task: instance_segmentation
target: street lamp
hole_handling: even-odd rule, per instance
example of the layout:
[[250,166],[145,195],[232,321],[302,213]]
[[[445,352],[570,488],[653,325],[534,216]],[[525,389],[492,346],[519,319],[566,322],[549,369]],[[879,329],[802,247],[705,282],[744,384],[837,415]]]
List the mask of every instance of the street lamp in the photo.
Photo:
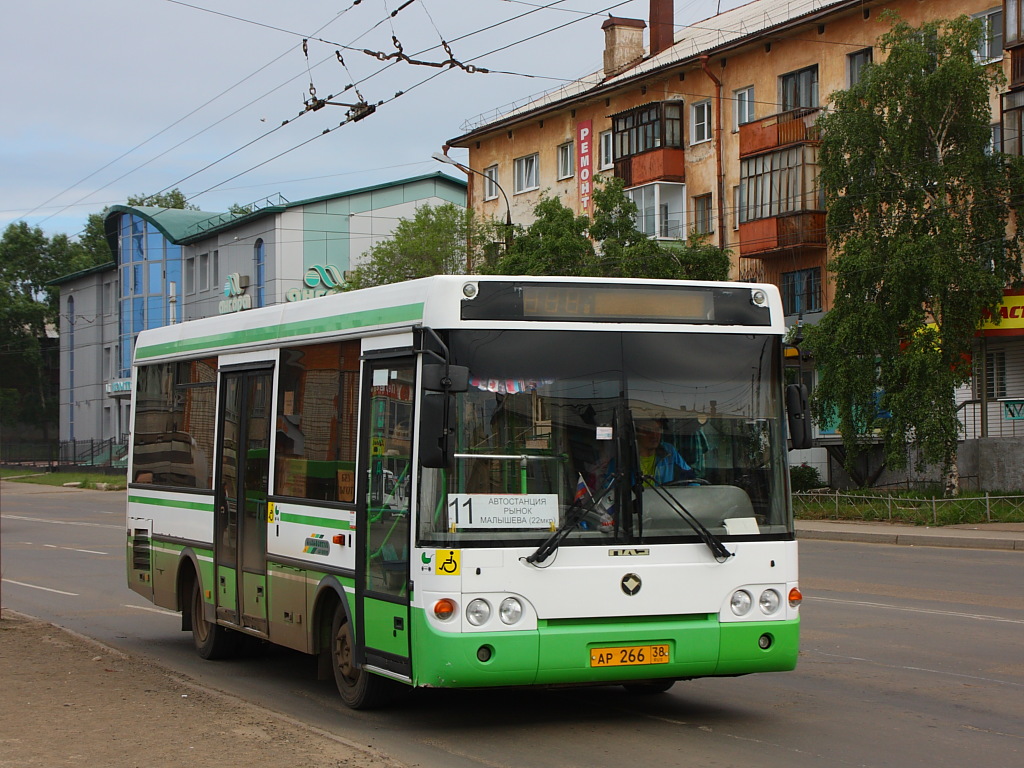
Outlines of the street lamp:
[[[484,173],[456,161],[444,153],[438,152],[433,152],[432,158],[443,163],[452,165],[460,169],[469,176],[471,174],[476,174],[481,176],[499,189],[506,204],[505,241],[505,248],[507,253],[511,245],[513,228],[510,203],[504,190],[498,182]],[[467,262],[469,258],[469,254],[467,252]]]

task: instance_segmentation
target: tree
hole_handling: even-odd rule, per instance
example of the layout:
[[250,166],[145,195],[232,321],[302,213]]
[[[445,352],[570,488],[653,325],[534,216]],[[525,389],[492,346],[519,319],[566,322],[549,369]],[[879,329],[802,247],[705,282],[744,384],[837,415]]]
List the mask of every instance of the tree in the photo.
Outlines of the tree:
[[66,235],[57,235],[51,240],[38,228],[21,221],[9,225],[0,240],[0,353],[6,373],[0,398],[0,419],[5,424],[31,422],[45,426],[56,418],[56,394],[49,386],[50,370],[55,361],[46,357],[53,349],[44,345],[48,329],[57,326],[59,306],[59,291],[47,282],[71,271],[76,263],[84,263],[85,251],[80,244],[71,242]]
[[440,274],[460,274],[466,272],[467,256],[467,245],[480,242],[482,229],[467,209],[449,202],[438,206],[423,205],[416,209],[413,219],[400,219],[390,238],[374,244],[367,252],[368,261],[350,272],[346,281],[348,289],[354,289],[398,282]]
[[188,203],[184,194],[177,188],[172,190],[147,196],[143,194],[128,196],[127,205],[139,207],[155,207],[172,209],[199,210],[197,206]]
[[535,220],[527,229],[517,234],[509,251],[489,269],[497,274],[577,275],[616,278],[631,278],[726,280],[728,276],[731,262],[729,251],[708,244],[704,237],[692,234],[687,242],[659,243],[637,229],[637,205],[625,195],[623,179],[600,179],[593,194],[594,209],[592,221],[588,216],[577,216],[557,199],[544,196],[534,210]]
[[987,152],[990,135],[989,92],[1002,83],[1002,73],[977,63],[973,52],[981,33],[980,24],[965,17],[929,22],[915,29],[891,14],[891,29],[878,40],[886,60],[863,69],[859,83],[830,97],[834,106],[821,117],[820,180],[825,192],[835,298],[831,312],[806,334],[806,346],[815,356],[820,381],[814,396],[815,419],[838,418],[849,466],[864,447],[865,437],[880,429],[888,467],[906,467],[910,446],[916,448],[916,466],[941,466],[949,494],[958,487],[956,389],[970,380],[973,340],[985,314],[999,306],[1004,286],[1021,281],[1021,251],[1019,237],[1006,234],[1022,176],[1018,159]]
[[485,273],[507,275],[558,275],[577,276],[593,274],[596,268],[596,254],[594,245],[587,235],[590,219],[584,215],[578,216],[554,197],[542,195],[540,201],[534,208],[534,220],[526,229],[518,228],[506,253],[482,268]]

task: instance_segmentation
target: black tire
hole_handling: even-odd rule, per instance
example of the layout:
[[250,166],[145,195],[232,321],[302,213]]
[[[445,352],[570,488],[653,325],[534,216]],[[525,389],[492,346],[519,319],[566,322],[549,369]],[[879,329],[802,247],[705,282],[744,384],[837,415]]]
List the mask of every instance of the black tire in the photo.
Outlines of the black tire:
[[332,622],[330,654],[336,685],[343,703],[351,709],[361,710],[378,708],[388,704],[396,692],[398,683],[359,669],[355,663],[355,647],[350,624],[343,606],[339,603],[336,607]]
[[200,657],[209,660],[225,659],[234,656],[240,648],[242,636],[226,628],[207,621],[204,614],[204,603],[198,578],[193,581],[192,595],[190,605],[193,641],[196,651]]
[[628,693],[635,695],[649,695],[658,694],[666,692],[675,684],[676,680],[652,680],[625,684],[623,686]]

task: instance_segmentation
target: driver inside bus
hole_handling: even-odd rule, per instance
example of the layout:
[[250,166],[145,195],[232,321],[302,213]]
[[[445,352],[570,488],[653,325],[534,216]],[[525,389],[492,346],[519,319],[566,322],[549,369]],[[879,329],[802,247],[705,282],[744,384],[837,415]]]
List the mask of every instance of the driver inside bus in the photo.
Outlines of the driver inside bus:
[[640,471],[646,485],[660,485],[681,480],[696,480],[696,473],[672,444],[662,441],[666,421],[662,419],[640,419],[635,422],[635,431]]

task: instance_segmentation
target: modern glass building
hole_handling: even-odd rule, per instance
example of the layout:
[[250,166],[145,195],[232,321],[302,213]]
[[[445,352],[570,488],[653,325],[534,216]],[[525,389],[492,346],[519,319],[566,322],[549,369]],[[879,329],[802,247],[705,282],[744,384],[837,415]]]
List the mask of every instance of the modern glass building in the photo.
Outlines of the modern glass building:
[[419,205],[465,204],[467,183],[440,172],[290,203],[279,196],[253,204],[245,214],[118,205],[109,208],[105,220],[107,238],[115,261],[55,280],[61,289],[61,388],[60,433],[62,440],[122,440],[130,422],[131,366],[135,340],[141,331],[189,320],[321,295],[332,286],[311,288],[308,274],[340,275],[357,265],[371,245],[388,237],[400,219],[411,219]]

